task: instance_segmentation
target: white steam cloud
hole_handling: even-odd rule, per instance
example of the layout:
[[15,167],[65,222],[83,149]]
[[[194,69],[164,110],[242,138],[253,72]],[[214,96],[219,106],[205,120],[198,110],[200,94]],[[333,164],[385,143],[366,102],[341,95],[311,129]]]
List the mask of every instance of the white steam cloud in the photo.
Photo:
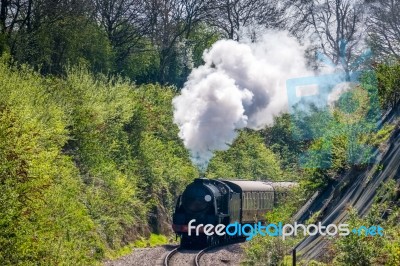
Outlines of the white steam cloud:
[[304,48],[293,38],[288,36],[287,32],[269,32],[258,43],[245,44],[230,40],[222,40],[217,42],[208,50],[204,52],[203,57],[205,64],[193,70],[183,88],[180,95],[173,99],[174,111],[174,121],[180,128],[179,136],[183,139],[185,147],[190,151],[193,163],[198,166],[204,172],[215,150],[227,150],[236,137],[238,129],[246,128],[259,129],[273,122],[273,117],[287,108],[286,80],[310,74],[306,67],[306,60],[304,56]]

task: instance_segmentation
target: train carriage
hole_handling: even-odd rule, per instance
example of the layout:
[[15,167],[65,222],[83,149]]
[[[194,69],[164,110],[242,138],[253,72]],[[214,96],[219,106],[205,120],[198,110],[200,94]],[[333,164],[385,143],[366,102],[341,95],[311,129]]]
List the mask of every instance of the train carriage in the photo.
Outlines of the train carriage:
[[[241,223],[252,223],[255,221],[265,221],[265,215],[267,211],[272,210],[274,201],[274,190],[273,186],[269,183],[261,181],[230,180],[223,180],[233,191],[239,194],[240,200],[237,202],[232,202],[235,208],[233,209],[239,208],[238,217],[231,215],[230,224],[237,221]],[[233,212],[228,212],[231,214]]]
[[212,244],[221,241],[225,241],[227,236],[222,237],[212,236],[206,236],[201,230],[199,235],[188,233],[188,224],[193,218],[196,222],[193,225],[206,224],[211,224],[213,225],[222,224],[226,225],[237,222],[241,224],[260,222],[265,222],[265,214],[273,209],[281,198],[285,197],[289,190],[293,189],[298,184],[293,182],[280,182],[258,181],[197,178],[193,183],[188,185],[182,194],[178,199],[173,217],[173,230],[181,239],[181,245],[186,246],[197,244]]

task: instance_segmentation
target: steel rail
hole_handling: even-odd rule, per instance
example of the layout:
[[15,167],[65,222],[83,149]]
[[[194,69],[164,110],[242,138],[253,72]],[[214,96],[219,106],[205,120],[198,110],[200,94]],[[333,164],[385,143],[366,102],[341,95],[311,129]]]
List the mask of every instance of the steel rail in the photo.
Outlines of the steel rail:
[[169,266],[169,262],[174,255],[178,252],[180,247],[178,247],[170,251],[164,259],[164,266]]

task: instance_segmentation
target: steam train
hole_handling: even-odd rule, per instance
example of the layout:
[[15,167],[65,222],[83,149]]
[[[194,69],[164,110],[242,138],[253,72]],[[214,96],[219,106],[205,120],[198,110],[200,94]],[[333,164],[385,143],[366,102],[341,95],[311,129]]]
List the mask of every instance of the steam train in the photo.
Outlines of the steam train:
[[174,232],[181,239],[181,246],[186,247],[198,245],[214,245],[228,240],[233,237],[227,235],[221,236],[215,234],[211,236],[205,234],[201,230],[197,236],[191,226],[190,235],[188,226],[189,222],[195,219],[194,226],[202,224],[204,225],[209,224],[215,225],[222,224],[226,226],[233,223],[246,224],[251,224],[257,222],[265,223],[265,214],[273,209],[292,189],[298,185],[294,182],[278,182],[256,181],[212,179],[198,178],[186,187],[182,194],[178,198],[173,216],[173,223],[172,227]]

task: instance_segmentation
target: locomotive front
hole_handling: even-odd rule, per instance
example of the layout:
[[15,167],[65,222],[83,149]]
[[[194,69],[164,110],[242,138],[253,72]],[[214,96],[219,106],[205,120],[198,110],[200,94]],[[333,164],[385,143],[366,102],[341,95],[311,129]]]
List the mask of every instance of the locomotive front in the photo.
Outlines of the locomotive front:
[[208,211],[212,211],[213,205],[215,198],[219,196],[218,192],[214,187],[204,183],[199,180],[191,184],[186,188],[182,195],[182,206],[186,212],[194,215],[199,214],[204,214]]
[[223,213],[227,213],[227,203],[229,195],[229,187],[225,184],[219,181],[206,179],[202,178],[194,179],[194,182],[187,186],[183,193],[178,199],[173,217],[173,229],[175,233],[181,237],[182,243],[189,242],[205,242],[203,233],[195,237],[194,232],[190,238],[188,235],[188,223],[193,219],[197,221],[192,225],[203,224],[217,224],[222,222],[221,217],[224,217]]

